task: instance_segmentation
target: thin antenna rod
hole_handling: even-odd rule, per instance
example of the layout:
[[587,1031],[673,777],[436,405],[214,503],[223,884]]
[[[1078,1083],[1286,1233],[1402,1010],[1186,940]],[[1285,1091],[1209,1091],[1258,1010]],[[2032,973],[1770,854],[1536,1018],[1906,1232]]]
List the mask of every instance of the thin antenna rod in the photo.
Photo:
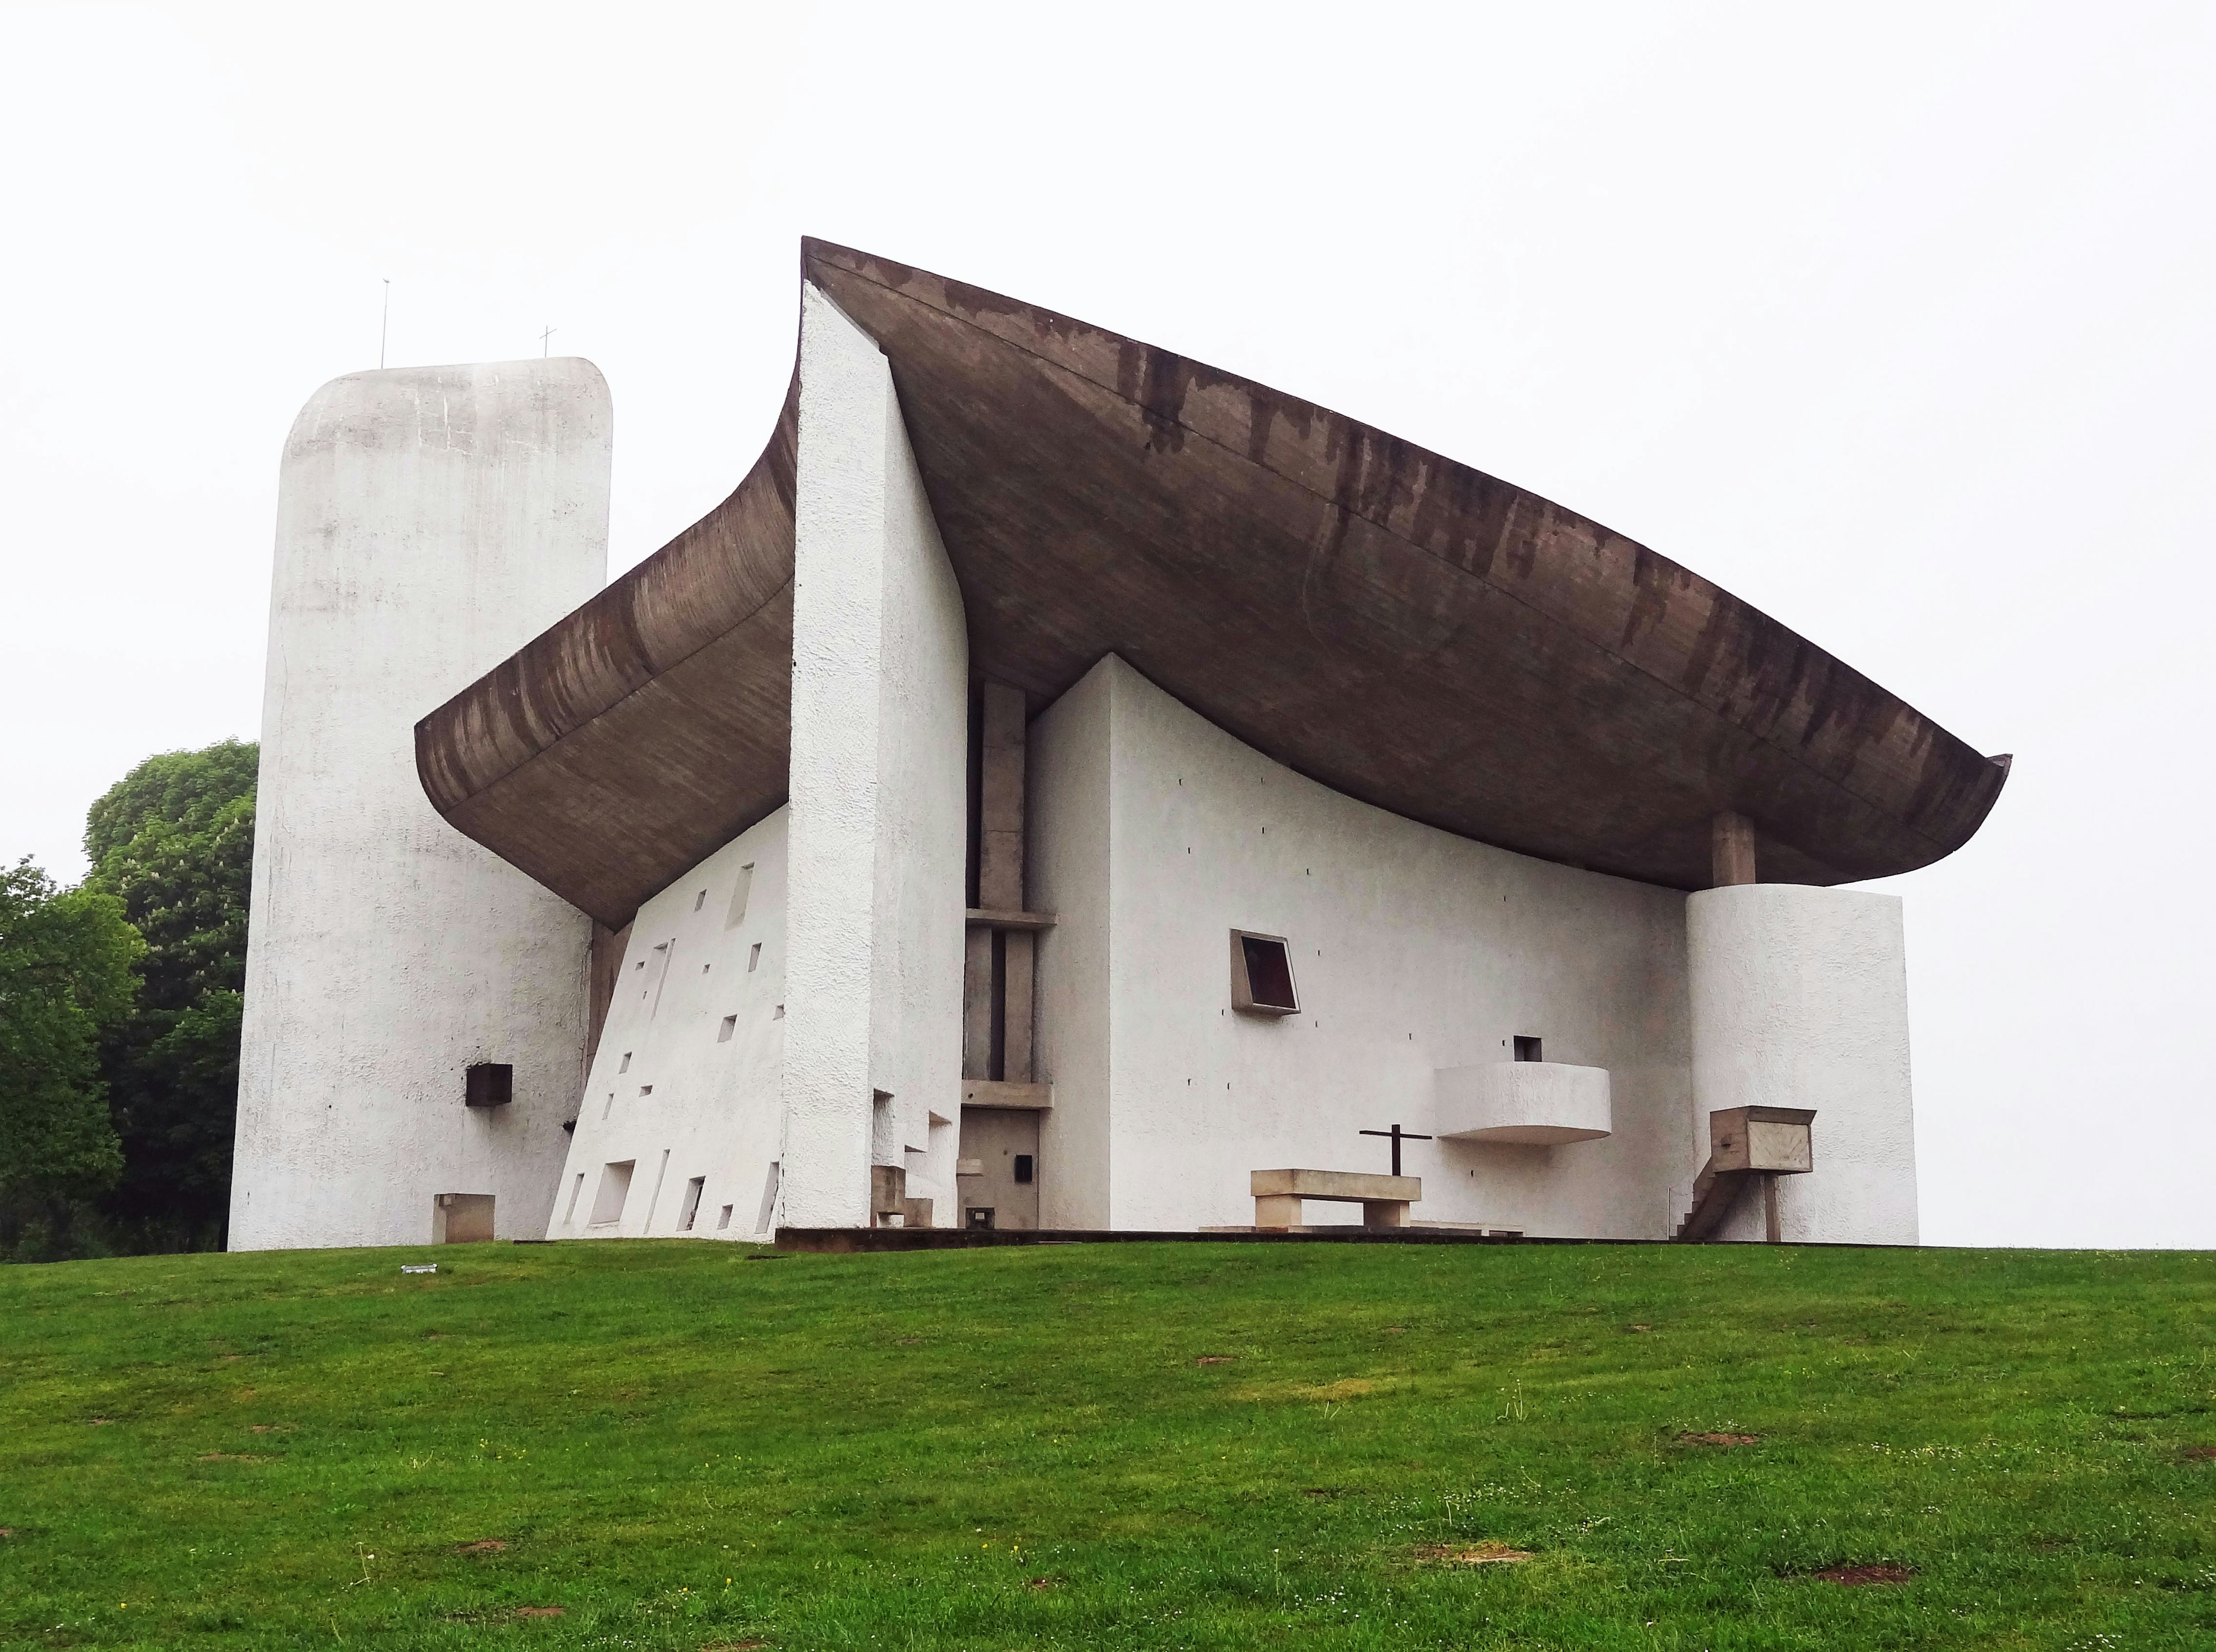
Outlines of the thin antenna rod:
[[389,329],[390,278],[385,278],[383,282],[384,289],[384,297],[380,323],[379,370],[383,370],[385,365],[387,337]]
[[548,342],[553,331],[559,330],[548,326],[542,334],[542,359],[546,358],[549,354]]

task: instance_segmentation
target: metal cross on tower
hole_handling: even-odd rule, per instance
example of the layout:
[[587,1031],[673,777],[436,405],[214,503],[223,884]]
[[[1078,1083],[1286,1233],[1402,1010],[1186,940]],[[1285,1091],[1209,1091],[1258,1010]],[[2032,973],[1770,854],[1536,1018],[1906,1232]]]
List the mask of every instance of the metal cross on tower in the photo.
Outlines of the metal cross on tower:
[[550,325],[542,332],[542,356],[545,358],[548,354],[548,342],[552,333],[557,330]]
[[1361,1134],[1390,1139],[1391,1144],[1391,1175],[1397,1176],[1401,1175],[1401,1145],[1404,1140],[1433,1140],[1431,1136],[1407,1133],[1396,1123],[1388,1131],[1363,1129],[1357,1133]]

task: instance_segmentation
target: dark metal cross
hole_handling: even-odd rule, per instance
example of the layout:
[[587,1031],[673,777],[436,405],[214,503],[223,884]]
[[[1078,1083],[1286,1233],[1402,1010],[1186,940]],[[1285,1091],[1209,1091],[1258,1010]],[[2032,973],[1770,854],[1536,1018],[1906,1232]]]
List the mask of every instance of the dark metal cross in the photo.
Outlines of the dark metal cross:
[[1391,1142],[1391,1174],[1395,1176],[1401,1175],[1401,1143],[1405,1140],[1433,1140],[1431,1136],[1405,1133],[1396,1122],[1388,1131],[1361,1130],[1360,1134],[1389,1139]]

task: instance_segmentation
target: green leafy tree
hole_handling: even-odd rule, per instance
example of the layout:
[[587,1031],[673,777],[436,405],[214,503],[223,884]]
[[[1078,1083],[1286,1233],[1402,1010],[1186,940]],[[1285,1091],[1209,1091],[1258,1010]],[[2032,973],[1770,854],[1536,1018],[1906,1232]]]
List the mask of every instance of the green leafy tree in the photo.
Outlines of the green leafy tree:
[[143,761],[89,808],[84,842],[94,868],[84,886],[114,896],[147,943],[144,991],[137,1012],[104,1041],[101,1059],[126,1166],[101,1202],[116,1238],[134,1249],[183,1249],[221,1244],[228,1208],[259,749],[251,743],[225,741],[197,752],[164,753]]
[[114,1185],[124,1165],[108,1111],[100,1058],[102,1036],[129,1017],[139,986],[135,968],[146,949],[114,896],[86,888],[58,892],[50,877],[27,859],[0,874],[0,1253],[22,1254],[27,1225],[38,1221],[45,1229],[44,1255],[69,1255],[77,1202]]

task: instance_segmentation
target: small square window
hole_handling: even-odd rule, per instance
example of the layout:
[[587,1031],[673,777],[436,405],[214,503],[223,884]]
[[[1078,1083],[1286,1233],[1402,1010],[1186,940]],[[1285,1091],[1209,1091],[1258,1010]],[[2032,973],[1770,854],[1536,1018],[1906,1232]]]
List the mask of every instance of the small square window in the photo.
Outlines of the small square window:
[[641,1085],[639,1091],[641,1096],[650,1096],[653,1092],[653,1086],[649,1084]]
[[734,1035],[737,1017],[735,1013],[723,1017],[717,1036],[717,1042],[729,1041]]
[[1514,1059],[1517,1062],[1540,1062],[1543,1060],[1542,1039],[1536,1035],[1515,1035],[1512,1041]]
[[1230,934],[1230,950],[1233,1007],[1245,1013],[1282,1017],[1299,1013],[1299,1004],[1286,940],[1282,937],[1234,930]]
[[513,1068],[511,1064],[483,1063],[471,1066],[465,1074],[465,1105],[473,1108],[496,1107],[508,1104],[513,1099]]

